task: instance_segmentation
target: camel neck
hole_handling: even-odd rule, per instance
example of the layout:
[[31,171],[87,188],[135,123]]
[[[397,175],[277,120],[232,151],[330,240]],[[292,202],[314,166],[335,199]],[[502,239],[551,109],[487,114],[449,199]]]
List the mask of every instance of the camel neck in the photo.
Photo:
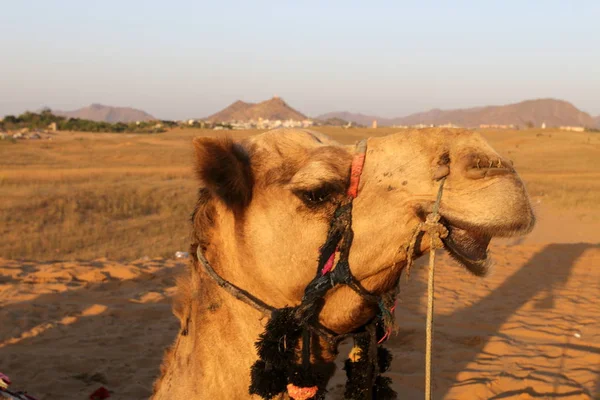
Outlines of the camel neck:
[[249,398],[248,389],[250,382],[250,368],[257,358],[254,343],[264,328],[261,314],[250,306],[238,301],[222,289],[209,277],[205,275],[200,277],[198,284],[199,291],[190,304],[184,315],[184,321],[188,321],[187,333],[182,329],[168,357],[171,361],[166,366],[163,376],[153,399],[158,400],[177,398],[210,399],[231,398],[241,399]]

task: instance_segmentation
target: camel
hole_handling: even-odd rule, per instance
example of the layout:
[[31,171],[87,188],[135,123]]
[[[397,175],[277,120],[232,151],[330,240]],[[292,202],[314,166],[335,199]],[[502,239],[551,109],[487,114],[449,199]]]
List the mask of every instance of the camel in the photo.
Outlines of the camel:
[[[324,243],[336,205],[345,196],[354,150],[314,131],[281,129],[266,132],[241,141],[222,138],[196,138],[193,142],[196,157],[195,168],[200,184],[199,196],[192,218],[193,228],[191,254],[195,254],[198,246],[221,277],[277,308],[298,304],[307,285],[314,277],[319,250]],[[383,293],[393,288],[407,264],[408,246],[416,229],[433,207],[441,178],[446,178],[439,210],[444,225],[450,234],[442,241],[446,250],[472,273],[482,276],[491,268],[487,247],[492,237],[507,237],[526,234],[532,229],[535,219],[524,185],[509,161],[505,160],[477,133],[466,130],[406,130],[389,136],[368,138],[365,161],[352,213],[353,240],[348,262],[354,276],[370,293]],[[178,281],[178,292],[173,309],[181,324],[181,330],[164,358],[160,376],[154,384],[153,399],[243,399],[260,398],[249,394],[250,368],[257,358],[255,343],[265,328],[265,318],[260,312],[235,298],[216,284],[193,257],[189,270]],[[337,286],[327,294],[318,320],[321,325],[339,334],[348,333],[364,325],[376,312],[375,308],[347,286]],[[427,251],[430,242],[426,232],[414,248],[415,258]],[[321,360],[332,361],[337,356],[337,349],[324,343]],[[285,393],[277,398],[290,398]]]

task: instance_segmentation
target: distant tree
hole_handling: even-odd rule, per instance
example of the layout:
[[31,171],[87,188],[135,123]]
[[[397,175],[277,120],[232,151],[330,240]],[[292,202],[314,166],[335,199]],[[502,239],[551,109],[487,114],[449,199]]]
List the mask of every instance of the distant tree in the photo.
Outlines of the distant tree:
[[114,132],[118,132],[120,133],[129,130],[129,128],[127,124],[120,122],[118,122],[112,127]]
[[107,132],[122,133],[126,132],[137,133],[153,133],[164,132],[163,126],[157,126],[156,122],[127,123],[117,122],[119,123],[99,122],[75,118],[68,119],[64,117],[54,115],[48,107],[39,112],[41,113],[36,113],[27,111],[18,117],[11,115],[5,117],[0,123],[0,129],[18,129],[22,128],[37,129],[46,129],[50,124],[55,123],[58,130],[63,130],[87,132]]
[[8,115],[4,117],[3,122],[7,124],[16,124],[20,122],[18,118],[13,115]]
[[525,123],[526,127],[530,129],[535,127],[535,124],[533,122],[529,121]]

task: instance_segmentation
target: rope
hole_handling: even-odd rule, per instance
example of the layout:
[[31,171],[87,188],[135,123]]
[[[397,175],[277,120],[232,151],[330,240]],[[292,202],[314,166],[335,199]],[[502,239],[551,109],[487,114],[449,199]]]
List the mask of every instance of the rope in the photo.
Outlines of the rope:
[[431,364],[432,354],[433,324],[434,300],[434,278],[436,249],[444,247],[441,238],[446,237],[448,233],[446,228],[440,223],[439,208],[441,201],[445,177],[441,181],[436,201],[433,207],[432,213],[428,215],[426,221],[423,225],[422,230],[428,233],[430,237],[430,249],[428,279],[428,298],[427,309],[426,332],[426,351],[425,370],[426,374],[425,379],[425,400],[432,400],[431,391],[432,363]]
[[426,358],[425,362],[426,364],[425,368],[426,372],[425,383],[425,400],[431,400],[431,381],[432,369],[431,365],[432,347],[433,321],[434,295],[434,279],[435,257],[435,249],[433,246],[433,239],[432,237],[429,261],[428,282],[428,300],[427,309],[426,332]]

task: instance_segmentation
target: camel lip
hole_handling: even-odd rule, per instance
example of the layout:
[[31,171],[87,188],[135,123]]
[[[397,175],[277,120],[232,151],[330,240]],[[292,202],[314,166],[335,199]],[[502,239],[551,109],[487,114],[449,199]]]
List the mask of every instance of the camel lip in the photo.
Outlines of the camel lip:
[[488,178],[511,174],[511,176],[514,172],[513,168],[503,167],[480,168],[474,167],[470,167],[465,172],[465,176],[470,179],[480,179],[488,177]]
[[471,223],[460,219],[454,218],[442,213],[442,222],[445,226],[470,232],[478,236],[501,237],[512,237],[525,235],[531,231],[535,223],[535,217],[531,211],[528,218],[517,220],[504,224],[496,224],[484,226]]
[[448,236],[442,239],[445,248],[451,256],[472,273],[477,276],[485,276],[489,270],[490,260],[488,256],[488,246],[491,240],[492,236],[487,234],[478,233],[462,229],[452,225],[446,225],[448,232]]

